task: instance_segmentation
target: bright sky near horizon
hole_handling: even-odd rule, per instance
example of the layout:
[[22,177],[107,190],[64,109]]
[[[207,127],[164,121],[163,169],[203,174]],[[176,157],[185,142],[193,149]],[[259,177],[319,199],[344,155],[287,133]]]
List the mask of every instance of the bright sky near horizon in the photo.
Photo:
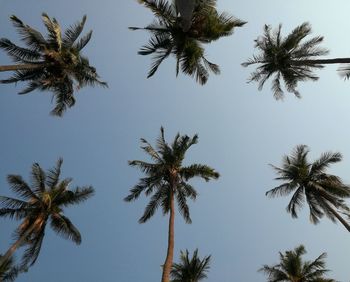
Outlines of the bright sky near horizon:
[[[0,36],[19,43],[19,37],[8,18],[13,14],[28,24],[44,32],[41,16],[42,11],[57,18],[63,28],[88,15],[85,32],[93,28],[93,38],[83,51],[103,79],[109,83],[109,88],[83,88],[76,94],[77,102],[62,118],[54,118],[48,114],[52,107],[50,93],[35,92],[22,96],[16,95],[24,85],[0,85],[0,195],[12,196],[6,181],[7,174],[19,174],[28,180],[31,164],[37,161],[44,169],[51,168],[60,156],[64,159],[62,177],[73,177],[73,185],[93,185],[97,194],[85,203],[65,211],[81,232],[83,241],[80,247],[59,237],[48,228],[39,259],[29,272],[19,276],[18,282],[159,282],[166,251],[168,217],[163,217],[160,210],[147,224],[137,223],[149,199],[144,197],[133,203],[126,203],[122,200],[143,174],[127,165],[127,160],[148,158],[139,147],[139,138],[143,137],[153,145],[159,134],[160,125],[164,126],[167,140],[172,140],[177,132],[190,135],[199,133],[199,143],[189,150],[185,163],[206,163],[222,174],[220,180],[207,183],[200,181],[192,182],[200,194],[196,201],[189,204],[193,223],[189,226],[177,213],[175,227],[175,262],[181,250],[199,248],[200,257],[212,254],[212,262],[207,282],[264,282],[267,278],[256,271],[264,264],[278,263],[278,253],[304,244],[308,252],[305,259],[314,259],[323,252],[327,252],[327,266],[331,271],[329,276],[341,282],[349,281],[348,259],[350,251],[350,235],[341,224],[334,224],[325,217],[317,226],[309,223],[307,206],[295,220],[284,210],[290,198],[267,199],[263,193],[278,185],[269,163],[279,165],[284,154],[289,154],[297,144],[307,144],[311,150],[311,157],[315,158],[325,151],[340,151],[345,159],[330,169],[350,184],[350,136],[347,130],[350,123],[350,81],[344,81],[336,74],[336,66],[327,67],[318,72],[320,79],[315,83],[309,82],[298,85],[303,99],[297,99],[288,93],[283,102],[273,100],[269,82],[260,93],[256,84],[245,83],[253,68],[244,68],[239,65],[254,53],[254,41],[262,32],[264,24],[283,25],[283,35],[306,20],[311,23],[314,35],[324,35],[324,46],[330,50],[329,58],[349,56],[348,21],[349,1],[342,1],[218,0],[218,8],[248,22],[244,27],[236,29],[234,34],[206,46],[206,54],[209,60],[220,65],[222,75],[211,75],[207,84],[201,87],[193,79],[181,74],[176,78],[174,58],[166,59],[153,78],[145,79],[152,59],[148,56],[137,56],[138,49],[147,42],[149,35],[142,31],[128,31],[127,26],[145,26],[153,20],[151,12],[133,0],[116,1],[64,0],[59,1],[45,0],[0,0]],[[10,245],[12,232],[19,223],[0,219],[0,252],[4,253]],[[8,64],[12,61],[0,50],[0,64]],[[9,75],[1,72],[0,79]]]

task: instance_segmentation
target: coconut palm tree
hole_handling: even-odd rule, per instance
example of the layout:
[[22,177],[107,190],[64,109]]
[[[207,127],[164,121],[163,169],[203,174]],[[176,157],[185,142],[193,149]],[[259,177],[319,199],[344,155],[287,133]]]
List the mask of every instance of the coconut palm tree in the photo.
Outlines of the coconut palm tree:
[[323,253],[313,261],[303,261],[302,257],[306,252],[305,248],[302,244],[293,250],[287,251],[284,253],[279,252],[280,259],[280,263],[272,266],[264,265],[259,271],[265,274],[268,278],[267,282],[336,282],[335,280],[326,278],[323,276],[330,271],[324,267],[326,267],[325,263],[326,253]]
[[50,223],[51,228],[59,235],[66,239],[72,240],[76,244],[81,244],[81,236],[79,231],[67,217],[63,213],[63,208],[73,205],[78,204],[86,200],[92,196],[94,192],[93,187],[90,186],[78,187],[74,189],[68,189],[72,179],[68,178],[60,180],[61,167],[63,160],[59,159],[55,167],[49,170],[45,173],[37,163],[34,163],[31,170],[31,186],[24,181],[20,175],[8,175],[7,180],[13,192],[20,196],[23,200],[2,196],[0,196],[0,216],[22,220],[22,222],[14,233],[15,242],[4,255],[0,260],[0,265],[9,260],[12,256],[16,249],[22,246],[27,246],[22,259],[21,266],[25,267],[33,265],[38,257],[44,237],[46,225]]
[[[171,54],[176,58],[176,75],[178,75],[180,69],[184,73],[193,77],[201,84],[205,84],[208,79],[210,71],[217,75],[220,71],[219,66],[206,59],[203,44],[217,40],[221,37],[228,36],[232,34],[235,27],[241,27],[246,23],[225,13],[218,13],[216,9],[216,0],[201,0],[189,1],[184,10],[182,1],[177,0],[170,3],[166,0],[140,0],[139,2],[152,11],[156,19],[153,23],[143,28],[137,27],[130,27],[131,30],[146,30],[151,33],[151,37],[147,45],[143,46],[138,53],[141,55],[153,55],[153,62],[147,77],[152,77],[162,62]],[[188,19],[189,15],[191,18],[190,22]]]
[[[18,275],[20,271],[20,269],[16,266],[14,264],[14,259],[12,258],[10,258],[2,264],[0,266],[0,282],[10,282],[15,281],[15,280]],[[2,257],[2,255],[0,255],[0,260]]]
[[297,218],[297,212],[303,205],[306,199],[310,212],[310,221],[315,224],[319,222],[320,218],[325,215],[334,222],[337,220],[341,222],[346,229],[350,232],[350,224],[338,213],[349,214],[349,209],[343,199],[350,197],[350,187],[344,184],[341,179],[337,176],[327,173],[327,168],[332,164],[342,161],[342,155],[338,153],[327,152],[322,154],[319,159],[309,163],[308,156],[309,150],[306,145],[298,145],[290,156],[285,156],[281,167],[272,166],[278,175],[275,179],[283,182],[282,184],[266,192],[266,195],[271,197],[280,196],[285,196],[293,192],[293,195],[287,207],[287,212],[289,212],[293,218]]
[[91,39],[92,30],[78,40],[86,21],[86,16],[79,22],[71,26],[63,33],[59,24],[55,18],[51,18],[43,12],[42,19],[49,34],[45,37],[38,31],[24,23],[14,15],[10,18],[13,24],[17,29],[27,47],[20,47],[5,38],[0,38],[0,47],[14,60],[15,64],[13,65],[0,66],[0,72],[7,71],[14,71],[13,76],[7,79],[0,80],[0,83],[16,83],[20,81],[27,81],[29,85],[18,94],[25,94],[35,90],[52,91],[55,99],[56,105],[52,112],[53,115],[62,116],[65,110],[75,104],[74,91],[88,85],[93,86],[97,85],[104,86],[108,85],[100,80],[95,68],[89,64],[89,60],[81,54],[81,51]]
[[207,273],[210,267],[209,267],[211,255],[205,257],[201,260],[198,256],[198,249],[196,249],[193,254],[192,258],[189,258],[189,254],[188,250],[180,252],[180,263],[174,263],[172,268],[171,273],[172,282],[196,282],[201,281],[207,277]]
[[141,139],[142,144],[141,148],[150,156],[153,162],[148,162],[137,160],[130,161],[129,165],[137,167],[146,174],[135,187],[130,190],[130,193],[124,200],[128,202],[136,200],[143,191],[146,196],[153,194],[148,205],[146,207],[143,216],[139,219],[139,223],[144,223],[151,218],[159,207],[161,207],[164,215],[169,213],[168,245],[166,259],[163,267],[162,282],[169,282],[171,268],[173,263],[174,239],[175,198],[177,200],[178,208],[180,213],[187,223],[191,223],[189,208],[187,202],[187,198],[195,200],[197,196],[196,190],[187,181],[197,176],[207,181],[218,178],[219,174],[212,168],[206,165],[198,164],[194,164],[187,166],[183,166],[182,162],[188,149],[198,142],[198,135],[195,135],[191,138],[186,135],[181,136],[177,134],[173,142],[169,145],[165,140],[164,134],[164,130],[161,126],[161,134],[156,143],[156,150],[145,139]]
[[324,67],[325,64],[349,64],[344,67],[340,68],[340,74],[346,78],[350,78],[350,58],[320,59],[319,57],[328,54],[328,50],[319,46],[323,41],[323,36],[318,36],[308,39],[305,38],[311,34],[311,25],[306,22],[297,27],[286,37],[282,37],[281,32],[282,24],[276,30],[272,30],[271,26],[265,24],[263,36],[258,37],[255,41],[255,48],[258,48],[259,53],[246,61],[242,65],[246,67],[250,65],[257,65],[256,71],[250,75],[249,82],[255,81],[259,83],[259,91],[263,88],[264,83],[272,77],[272,90],[276,99],[281,99],[285,96],[281,84],[281,80],[284,81],[285,87],[287,91],[293,93],[296,97],[301,98],[300,93],[296,90],[298,82],[308,80],[315,81],[319,79],[313,71]]

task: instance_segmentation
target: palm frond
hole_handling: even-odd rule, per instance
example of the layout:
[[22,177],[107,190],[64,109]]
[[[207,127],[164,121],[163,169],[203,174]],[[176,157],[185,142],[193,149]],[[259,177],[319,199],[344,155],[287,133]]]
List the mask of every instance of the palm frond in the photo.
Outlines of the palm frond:
[[[82,32],[87,18],[86,15],[84,15],[81,21],[71,26],[67,29],[66,30],[63,37],[63,44],[67,47],[71,47],[78,38]],[[89,41],[89,39],[87,40],[88,37],[91,37],[91,31],[90,34],[86,39],[82,42],[83,44],[85,40]],[[82,46],[81,42],[80,44],[79,43],[80,47]],[[78,49],[81,50],[82,48]],[[85,44],[86,45],[87,41]]]
[[46,184],[50,189],[54,189],[57,184],[58,184],[61,171],[61,167],[63,162],[63,158],[59,158],[57,162],[55,167],[49,170],[48,171],[46,177]]
[[19,33],[22,37],[22,40],[35,51],[40,51],[44,49],[44,48],[47,44],[47,42],[41,33],[27,25],[26,25],[18,18],[16,16],[12,15],[10,18],[13,24],[17,29]]
[[8,175],[7,178],[8,184],[9,182],[10,187],[13,191],[13,192],[22,197],[25,199],[37,199],[38,201],[38,197],[35,194],[31,189],[27,183],[23,180],[21,176],[17,175]]
[[42,20],[48,31],[48,36],[47,40],[50,45],[57,51],[60,51],[62,47],[62,40],[61,29],[59,24],[55,18],[52,18],[52,19],[45,13],[43,13],[42,16]]
[[16,62],[37,62],[40,58],[41,60],[41,54],[37,51],[17,46],[8,39],[4,38],[0,38],[0,48],[7,52],[7,54],[13,58]]
[[79,231],[78,230],[72,223],[68,218],[61,214],[53,213],[50,218],[51,219],[50,224],[53,230],[59,235],[66,239],[68,239],[72,241],[77,244],[81,244],[81,236]]

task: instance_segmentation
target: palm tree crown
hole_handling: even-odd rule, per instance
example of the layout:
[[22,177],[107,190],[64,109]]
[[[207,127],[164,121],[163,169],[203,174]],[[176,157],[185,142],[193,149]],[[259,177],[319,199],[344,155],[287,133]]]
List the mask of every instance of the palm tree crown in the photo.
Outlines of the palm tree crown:
[[67,217],[63,213],[63,208],[83,202],[92,196],[94,192],[93,188],[90,186],[72,189],[68,187],[72,180],[71,178],[60,180],[61,167],[63,160],[59,159],[56,166],[45,173],[37,163],[33,164],[31,171],[31,181],[32,185],[30,186],[18,175],[8,175],[7,179],[11,189],[23,199],[23,200],[0,196],[0,216],[22,220],[22,222],[15,231],[14,236],[17,241],[14,244],[4,256],[5,260],[9,259],[17,248],[23,245],[27,246],[22,259],[22,267],[33,265],[38,257],[44,236],[46,226],[49,222],[52,229],[59,235],[72,241],[77,244],[81,244],[81,236],[79,231]]
[[207,278],[207,273],[210,267],[210,262],[211,256],[206,256],[201,260],[198,256],[198,249],[196,249],[193,254],[192,258],[189,258],[189,253],[187,249],[185,252],[181,251],[180,256],[180,263],[174,263],[171,272],[172,282],[197,282]]
[[350,226],[337,212],[349,214],[349,209],[343,199],[350,197],[350,187],[344,184],[339,177],[325,172],[330,165],[341,161],[342,157],[340,153],[325,152],[320,158],[311,163],[309,162],[307,157],[309,150],[307,146],[303,145],[299,145],[290,156],[285,156],[281,167],[272,166],[278,175],[275,179],[285,182],[280,185],[266,192],[266,195],[271,197],[288,195],[293,192],[294,193],[287,207],[287,211],[295,218],[297,217],[297,212],[303,205],[306,199],[310,212],[310,219],[313,224],[318,223],[320,218],[325,215],[334,222],[337,218],[343,225],[350,233]]
[[231,35],[234,28],[243,26],[246,23],[225,13],[219,14],[216,9],[216,0],[195,0],[191,20],[187,21],[181,18],[179,8],[175,0],[171,4],[166,0],[139,0],[139,2],[152,11],[157,20],[144,28],[134,27],[129,28],[135,30],[141,29],[147,30],[151,33],[151,37],[147,45],[143,46],[139,52],[140,55],[148,55],[153,54],[154,58],[148,77],[153,76],[159,66],[169,55],[173,54],[176,59],[176,75],[180,70],[187,75],[194,76],[200,84],[205,84],[208,79],[210,70],[215,74],[220,73],[219,66],[205,59],[203,43],[209,43],[222,37]]
[[306,252],[305,248],[302,244],[293,250],[287,251],[284,253],[279,252],[280,259],[280,263],[272,266],[264,265],[259,271],[264,273],[268,278],[268,282],[336,282],[335,280],[326,278],[323,276],[330,271],[326,269],[325,263],[326,253],[323,253],[313,261],[303,261],[302,257]]
[[0,83],[16,83],[20,81],[28,81],[27,87],[18,94],[25,94],[35,90],[52,91],[55,98],[56,106],[51,112],[53,115],[62,116],[65,110],[75,104],[74,91],[88,85],[92,86],[96,85],[107,86],[105,82],[100,81],[95,68],[89,64],[89,60],[81,54],[81,51],[91,39],[92,30],[78,40],[86,21],[86,16],[78,23],[71,26],[63,33],[59,24],[55,18],[51,18],[43,12],[42,18],[48,33],[46,38],[38,31],[23,23],[20,19],[15,16],[11,16],[11,20],[13,24],[17,29],[27,47],[20,47],[5,38],[0,39],[0,48],[6,51],[9,56],[17,63],[12,66],[0,66],[0,71],[15,71],[14,75],[7,79],[0,81]]
[[254,56],[242,65],[247,66],[254,64],[258,65],[256,71],[252,73],[249,81],[255,81],[259,82],[259,90],[261,90],[264,84],[268,79],[273,77],[272,90],[276,99],[282,99],[284,93],[280,81],[284,81],[287,91],[295,94],[296,98],[301,96],[296,89],[298,82],[309,80],[315,81],[319,78],[313,73],[314,69],[318,69],[329,60],[313,60],[318,57],[327,54],[329,51],[318,46],[323,40],[323,36],[317,36],[308,40],[304,40],[311,32],[311,27],[308,23],[304,23],[292,31],[288,36],[282,38],[281,31],[281,24],[274,32],[269,25],[265,25],[263,35],[255,40],[255,46],[260,53]]
[[144,139],[140,139],[143,145],[141,148],[152,158],[153,162],[151,163],[138,160],[129,161],[130,166],[135,166],[141,169],[146,175],[135,187],[130,190],[130,193],[124,200],[129,202],[137,199],[143,191],[146,196],[153,194],[139,222],[143,223],[150,219],[158,208],[161,207],[164,215],[170,213],[169,221],[168,244],[167,256],[164,264],[163,271],[162,282],[169,282],[173,258],[174,242],[174,222],[175,210],[174,201],[177,200],[178,208],[180,213],[184,218],[187,223],[191,223],[189,208],[187,202],[187,198],[195,200],[197,196],[197,192],[187,181],[197,176],[207,181],[218,178],[219,174],[212,168],[206,165],[198,164],[194,164],[187,166],[183,166],[183,162],[185,154],[190,147],[198,142],[198,136],[194,135],[191,139],[188,135],[181,136],[177,134],[173,142],[169,145],[165,140],[163,127],[161,130],[161,134],[156,143],[157,145],[156,150]]
[[189,166],[182,166],[186,151],[193,145],[198,142],[198,135],[194,135],[191,139],[188,135],[181,136],[177,134],[172,144],[166,143],[164,135],[164,129],[161,127],[161,135],[157,140],[157,146],[155,150],[145,139],[141,138],[141,141],[145,146],[140,147],[153,159],[154,163],[150,163],[138,160],[129,161],[129,165],[138,167],[148,176],[141,178],[139,183],[129,191],[131,192],[124,200],[128,202],[135,200],[144,192],[146,196],[153,195],[142,216],[138,222],[144,223],[153,216],[158,207],[162,207],[164,215],[170,211],[170,201],[171,194],[175,196],[177,200],[179,211],[187,223],[191,223],[189,208],[187,204],[187,198],[196,199],[197,193],[195,189],[187,181],[194,177],[200,177],[207,181],[211,179],[216,179],[220,176],[215,170],[206,165],[197,164],[193,164]]

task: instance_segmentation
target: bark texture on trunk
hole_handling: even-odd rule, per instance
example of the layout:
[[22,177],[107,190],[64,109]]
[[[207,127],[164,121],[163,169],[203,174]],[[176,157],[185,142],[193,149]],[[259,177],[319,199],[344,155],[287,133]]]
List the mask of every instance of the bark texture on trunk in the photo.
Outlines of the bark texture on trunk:
[[306,60],[293,60],[291,61],[292,65],[311,65],[330,64],[343,64],[347,63],[350,64],[350,58],[336,58],[332,59],[324,59]]
[[329,203],[325,203],[325,204],[329,210],[343,225],[350,233],[350,226],[348,222],[339,215],[337,211],[333,209],[330,205],[327,204]]
[[174,206],[174,189],[172,189],[170,197],[170,213],[169,222],[168,239],[168,243],[167,254],[163,267],[162,280],[160,281],[165,282],[169,282],[170,280],[170,274],[173,262],[174,246],[174,219],[175,215]]
[[39,64],[19,64],[17,65],[5,65],[1,66],[0,64],[0,72],[10,71],[25,70],[35,69],[43,67],[43,65]]

